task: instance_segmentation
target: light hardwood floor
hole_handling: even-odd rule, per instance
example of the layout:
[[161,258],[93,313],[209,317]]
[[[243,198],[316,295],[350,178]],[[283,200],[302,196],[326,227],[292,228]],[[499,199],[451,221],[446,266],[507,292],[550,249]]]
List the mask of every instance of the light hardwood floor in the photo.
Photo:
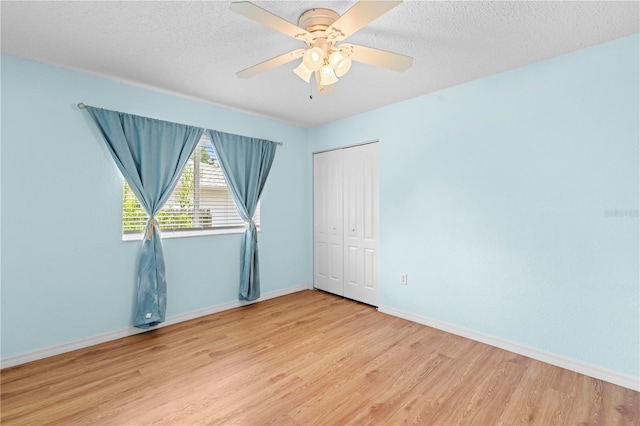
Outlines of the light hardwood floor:
[[193,424],[255,425],[272,424],[369,424],[392,425],[415,423],[434,425],[555,424],[640,425],[640,397],[639,393],[480,343],[377,312],[374,308],[317,291],[304,291],[4,370],[1,374],[1,425],[26,424],[98,424],[121,425],[154,424],[188,425]]

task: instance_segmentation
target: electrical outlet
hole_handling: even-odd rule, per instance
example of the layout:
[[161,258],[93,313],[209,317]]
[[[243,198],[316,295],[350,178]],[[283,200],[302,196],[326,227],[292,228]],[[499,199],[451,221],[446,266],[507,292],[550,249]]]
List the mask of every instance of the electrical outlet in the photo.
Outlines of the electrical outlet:
[[407,285],[407,273],[402,272],[401,274],[400,272],[400,284],[403,285]]

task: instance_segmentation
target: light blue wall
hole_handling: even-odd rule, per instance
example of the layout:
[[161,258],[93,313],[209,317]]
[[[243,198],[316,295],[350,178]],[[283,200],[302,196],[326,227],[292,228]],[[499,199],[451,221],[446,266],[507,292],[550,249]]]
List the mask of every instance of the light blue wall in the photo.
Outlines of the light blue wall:
[[[84,74],[3,55],[1,75],[2,91],[1,168],[2,202],[1,285],[2,353],[3,357],[130,327],[133,307],[135,262],[140,242],[121,242],[121,176],[102,141],[84,112],[75,107],[78,102],[135,114],[284,142],[279,149],[262,197],[262,229],[260,233],[262,293],[308,284],[312,281],[311,203],[307,195],[311,186],[311,174],[308,162],[307,130],[277,122]],[[237,300],[241,234],[164,239],[168,284],[168,317]]]
[[[264,292],[302,285],[312,280],[311,152],[376,139],[380,139],[381,304],[639,377],[640,325],[638,249],[639,135],[639,37],[635,35],[308,130],[204,104],[8,56],[2,55],[1,227],[2,357],[129,327],[133,306],[135,258],[139,243],[120,241],[121,177],[86,116],[74,106],[80,101],[110,109],[286,142],[279,150],[262,200],[261,262]],[[239,235],[226,235],[164,240],[169,284],[168,317],[237,299]],[[409,285],[398,285],[399,272],[409,273]],[[83,215],[72,217],[63,210],[74,205]],[[636,216],[615,217],[608,213],[616,211]]]
[[[381,304],[638,377],[640,348],[638,215],[639,201],[639,37],[635,35],[311,129],[309,134],[312,152],[375,139],[380,140]],[[408,272],[408,286],[399,286],[399,272]]]

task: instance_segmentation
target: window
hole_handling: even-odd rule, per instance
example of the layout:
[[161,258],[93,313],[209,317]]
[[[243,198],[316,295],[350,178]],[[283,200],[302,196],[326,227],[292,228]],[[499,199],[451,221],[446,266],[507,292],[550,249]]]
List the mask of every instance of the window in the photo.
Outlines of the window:
[[[194,231],[198,234],[237,232],[243,231],[245,224],[238,214],[214,151],[207,137],[204,134],[185,167],[177,185],[169,199],[157,216],[159,226],[165,236],[192,235]],[[134,193],[125,180],[123,187],[122,225],[123,239],[138,239],[142,236],[148,216],[140,205]],[[260,225],[260,203],[253,218],[257,227]]]

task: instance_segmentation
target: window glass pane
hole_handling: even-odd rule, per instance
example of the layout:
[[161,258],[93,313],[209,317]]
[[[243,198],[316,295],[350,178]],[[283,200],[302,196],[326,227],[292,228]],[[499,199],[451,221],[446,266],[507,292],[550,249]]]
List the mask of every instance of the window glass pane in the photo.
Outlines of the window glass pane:
[[[244,228],[244,223],[238,214],[212,146],[207,139],[203,137],[184,169],[175,189],[163,208],[157,216],[160,229],[164,231],[174,231],[200,229],[223,229]],[[146,224],[147,216],[138,201],[133,192],[125,181],[123,191],[123,234],[142,233]],[[260,205],[258,204],[254,220],[259,227]]]

